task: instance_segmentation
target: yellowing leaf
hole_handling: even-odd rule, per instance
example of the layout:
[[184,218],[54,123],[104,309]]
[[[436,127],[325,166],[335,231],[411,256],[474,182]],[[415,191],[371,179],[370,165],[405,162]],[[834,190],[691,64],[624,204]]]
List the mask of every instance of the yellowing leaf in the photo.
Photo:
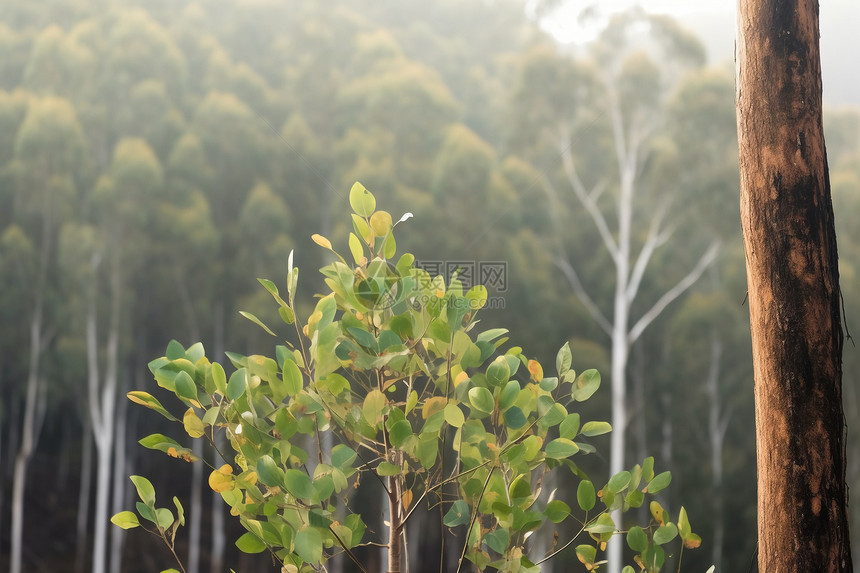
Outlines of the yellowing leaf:
[[[217,470],[213,470],[210,474],[208,481],[211,489],[215,492],[220,493],[233,489],[234,485],[234,482],[232,474],[232,468],[228,465],[226,465]],[[230,469],[226,474],[224,470],[225,466]]]
[[448,401],[446,397],[442,396],[435,396],[425,400],[422,410],[422,418],[426,419],[438,412],[443,410],[447,404]]
[[686,548],[693,549],[700,547],[701,543],[701,538],[697,535],[691,533],[689,537],[683,541]]
[[183,417],[183,424],[186,431],[191,438],[198,438],[203,436],[205,432],[205,427],[201,419],[197,416],[192,408],[189,408],[185,413]]
[[469,379],[469,378],[468,374],[464,371],[460,371],[456,376],[454,380],[454,386],[455,388],[461,383]]
[[385,211],[375,211],[370,218],[370,225],[373,230],[375,235],[379,237],[384,237],[389,233],[392,227],[393,223],[391,215]]
[[538,361],[534,360],[528,360],[528,369],[530,373],[533,380],[539,383],[543,378],[543,371],[542,367]]
[[313,234],[311,238],[314,242],[320,246],[329,250],[332,250],[332,245],[328,239],[318,234]]
[[659,525],[663,525],[665,522],[664,510],[660,504],[656,501],[651,501],[650,506],[650,511],[655,520]]
[[411,489],[408,489],[402,493],[401,498],[402,505],[404,509],[408,509],[413,499],[413,494]]

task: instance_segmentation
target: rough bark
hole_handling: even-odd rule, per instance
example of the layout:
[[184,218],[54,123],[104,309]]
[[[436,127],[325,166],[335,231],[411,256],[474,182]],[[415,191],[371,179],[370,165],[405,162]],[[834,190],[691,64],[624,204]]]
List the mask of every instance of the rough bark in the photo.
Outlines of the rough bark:
[[737,64],[737,101],[741,178],[741,210],[746,256],[754,368],[757,439],[759,571],[791,572],[852,571],[846,510],[845,453],[841,384],[842,335],[836,242],[821,116],[821,81],[819,48],[818,3],[814,0],[740,0]]

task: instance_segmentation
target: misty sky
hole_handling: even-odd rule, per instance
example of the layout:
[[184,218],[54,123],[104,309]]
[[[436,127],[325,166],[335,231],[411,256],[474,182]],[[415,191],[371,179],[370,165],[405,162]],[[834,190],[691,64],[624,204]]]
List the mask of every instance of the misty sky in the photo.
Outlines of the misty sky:
[[[639,4],[649,12],[671,14],[699,36],[705,44],[712,62],[730,62],[733,57],[735,34],[737,0],[601,0],[597,3],[599,16],[584,24],[578,21],[578,14],[586,6],[594,4],[593,0],[575,0],[570,2],[565,10],[545,23],[547,29],[563,42],[583,43],[593,39],[608,15]],[[860,25],[860,0],[822,0],[821,5],[821,45],[825,101],[834,104],[860,104],[860,80],[852,61],[856,30]]]

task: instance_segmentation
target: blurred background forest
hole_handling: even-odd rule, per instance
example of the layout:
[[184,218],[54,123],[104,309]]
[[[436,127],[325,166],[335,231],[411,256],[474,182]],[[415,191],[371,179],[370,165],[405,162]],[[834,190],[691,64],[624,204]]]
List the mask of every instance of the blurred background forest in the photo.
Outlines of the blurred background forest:
[[[131,472],[152,478],[161,497],[179,495],[189,516],[176,544],[190,572],[271,571],[264,558],[240,555],[232,543],[240,532],[204,482],[209,470],[137,446],[137,439],[161,429],[158,417],[129,403],[124,393],[137,388],[160,394],[146,367],[174,337],[187,346],[199,339],[214,358],[226,350],[270,352],[275,342],[237,313],[246,309],[274,324],[278,316],[255,277],[283,282],[289,250],[302,270],[300,316],[308,317],[326,253],[309,240],[317,232],[345,245],[348,189],[358,179],[395,215],[415,213],[399,232],[400,247],[425,262],[504,263],[505,279],[488,285],[497,307],[483,312],[485,324],[510,328],[513,342],[549,365],[563,342],[570,340],[576,369],[599,368],[607,382],[590,405],[592,418],[610,418],[611,328],[619,269],[604,245],[627,245],[630,327],[694,269],[702,276],[633,337],[626,365],[627,464],[652,454],[675,478],[662,500],[674,513],[683,502],[704,546],[685,555],[685,570],[747,571],[755,544],[755,464],[752,383],[743,252],[740,238],[733,66],[729,58],[709,64],[703,43],[670,18],[628,11],[590,43],[564,47],[539,27],[522,2],[441,0],[414,6],[399,0],[149,0],[0,2],[0,513],[0,568],[7,569],[16,535],[21,539],[22,571],[157,571],[171,566],[168,552],[141,531],[126,533],[105,523],[111,514],[134,505]],[[860,329],[860,226],[860,109],[841,100],[825,117],[847,326]],[[858,350],[848,343],[844,360],[845,406],[849,429],[849,483],[860,490]],[[415,564],[438,567],[438,541],[415,526],[410,552]],[[595,475],[609,475],[608,437],[589,463]],[[573,552],[560,555],[555,571],[578,566]],[[616,229],[630,212],[629,237]],[[859,548],[860,524],[855,515],[852,534]]]

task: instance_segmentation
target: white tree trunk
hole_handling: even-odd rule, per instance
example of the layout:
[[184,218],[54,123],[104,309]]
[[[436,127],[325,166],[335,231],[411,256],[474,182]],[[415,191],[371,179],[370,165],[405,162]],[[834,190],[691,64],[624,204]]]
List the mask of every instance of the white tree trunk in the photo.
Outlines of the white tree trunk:
[[87,315],[86,330],[88,373],[88,399],[95,440],[97,456],[96,489],[96,501],[94,515],[94,536],[92,573],[106,573],[106,552],[107,530],[110,518],[109,509],[111,467],[113,446],[117,380],[118,375],[121,283],[119,250],[115,247],[110,272],[110,297],[109,322],[105,358],[105,376],[102,384],[99,373],[97,321],[96,311],[97,287],[93,284],[93,293]]
[[724,510],[722,486],[723,478],[723,445],[728,423],[728,415],[722,411],[719,389],[719,383],[720,363],[723,351],[722,341],[714,331],[711,335],[711,363],[706,384],[706,390],[709,401],[709,433],[711,449],[712,481],[713,494],[712,520],[714,528],[712,543],[712,563],[717,571],[722,571],[722,554],[724,534]]
[[[210,551],[210,573],[224,573],[223,561],[226,544],[224,510],[224,503],[220,494],[213,491],[211,500],[212,520],[212,539]],[[214,318],[214,355],[218,361],[223,358],[225,350],[225,307],[223,302],[218,302],[215,307]],[[222,451],[225,445],[223,438],[220,434],[214,434],[213,439],[217,448]],[[218,459],[219,455],[216,450],[214,454],[216,467],[225,462]]]
[[[119,400],[115,423],[114,454],[111,513],[113,515],[127,508],[128,475],[132,472],[127,460],[127,418],[128,400]],[[118,527],[109,528],[111,533],[109,572],[114,573],[121,573],[122,554],[123,544],[125,537],[125,530]],[[118,393],[123,394],[124,389]]]
[[76,573],[83,573],[86,561],[86,546],[88,531],[90,508],[90,502],[92,486],[92,469],[93,435],[91,421],[87,419],[84,424],[80,480],[76,529],[76,556],[75,569]]
[[188,535],[189,543],[188,560],[186,569],[187,573],[198,573],[200,565],[201,519],[203,507],[202,498],[203,470],[203,464],[202,460],[204,455],[203,442],[199,439],[192,442],[192,453],[201,460],[193,464],[190,501],[190,505],[188,513]]
[[23,425],[21,435],[21,444],[15,459],[13,477],[10,573],[21,573],[23,538],[24,501],[26,486],[26,474],[30,458],[35,448],[37,432],[36,423],[36,409],[40,388],[39,368],[42,349],[42,300],[39,294],[35,310],[30,321],[30,341],[29,368],[25,401]]
[[[614,235],[597,201],[602,185],[589,192],[577,174],[571,151],[572,143],[568,134],[563,135],[558,145],[565,173],[577,198],[591,217],[613,262],[615,275],[612,319],[608,319],[588,294],[559,242],[557,263],[565,275],[579,300],[611,340],[612,433],[609,471],[611,477],[624,469],[628,415],[626,371],[631,346],[666,307],[693,285],[716,257],[719,245],[715,242],[702,256],[692,270],[673,287],[667,291],[632,326],[630,312],[639,291],[644,274],[655,251],[668,240],[670,233],[661,229],[666,210],[657,208],[648,221],[647,234],[638,255],[633,256],[633,211],[638,170],[643,160],[642,146],[649,131],[642,125],[633,125],[626,128],[620,104],[611,82],[607,81],[606,90],[613,132],[620,187],[615,210],[617,225]],[[608,543],[607,560],[607,573],[621,573],[623,540],[617,535]],[[544,178],[544,187],[553,203],[558,196],[548,178]],[[611,514],[617,527],[622,528],[620,508]],[[557,232],[561,232],[554,203],[550,207]]]

